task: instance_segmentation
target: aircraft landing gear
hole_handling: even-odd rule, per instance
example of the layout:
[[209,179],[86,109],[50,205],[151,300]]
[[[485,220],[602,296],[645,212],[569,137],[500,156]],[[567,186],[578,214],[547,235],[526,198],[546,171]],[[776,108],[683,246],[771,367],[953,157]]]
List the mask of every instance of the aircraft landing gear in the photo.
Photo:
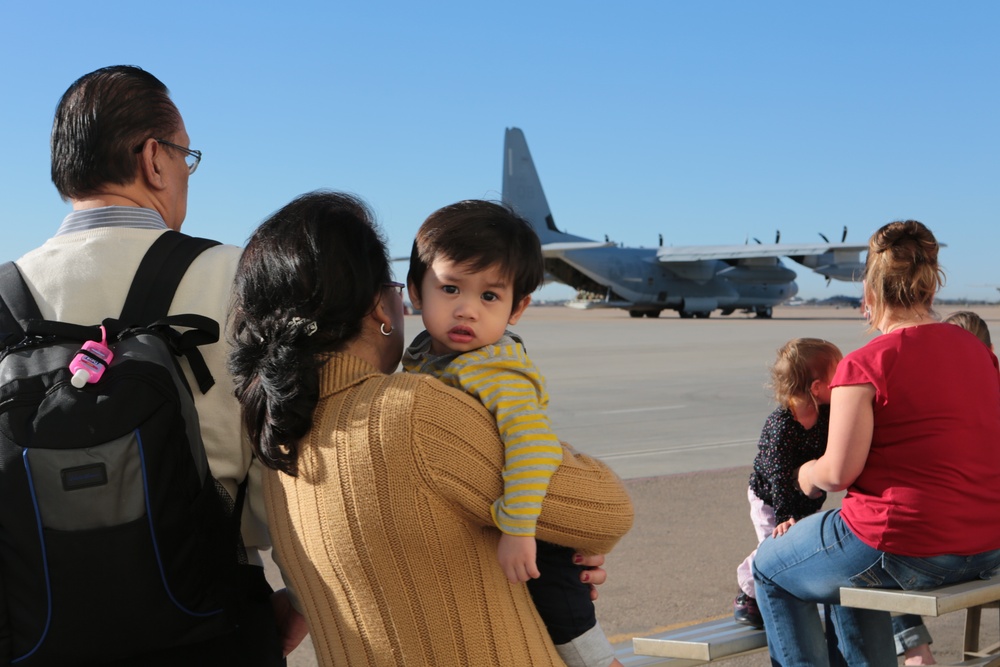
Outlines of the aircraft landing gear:
[[659,317],[661,313],[661,310],[650,310],[645,312],[645,316],[648,318],[654,318],[652,319],[659,318]]
[[773,311],[771,307],[766,307],[762,308],[756,308],[756,318],[761,319],[771,319]]
[[706,319],[710,317],[711,313],[711,311],[700,311],[693,314],[698,318],[701,319]]
[[633,318],[639,318],[643,317],[644,313],[643,311],[639,310],[629,310],[629,316]]
[[689,319],[693,318],[695,314],[693,312],[681,310],[679,311],[678,311],[680,318],[685,319]]

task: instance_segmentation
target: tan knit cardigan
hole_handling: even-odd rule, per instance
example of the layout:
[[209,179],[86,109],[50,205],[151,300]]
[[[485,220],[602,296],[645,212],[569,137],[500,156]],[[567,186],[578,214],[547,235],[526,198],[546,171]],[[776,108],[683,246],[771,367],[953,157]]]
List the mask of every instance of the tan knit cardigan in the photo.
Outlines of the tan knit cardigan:
[[[503,448],[493,418],[477,401],[429,376],[413,374],[385,375],[357,357],[337,354],[321,372],[319,401],[312,430],[300,444],[297,478],[271,471],[266,477],[266,498],[276,556],[303,604],[320,664],[331,667],[386,666],[482,667],[562,665],[524,585],[509,585],[496,560],[498,534],[490,514],[491,503],[502,493]],[[544,502],[538,526],[538,538],[595,553],[607,553],[631,526],[634,511],[621,481],[603,464],[568,448]]]

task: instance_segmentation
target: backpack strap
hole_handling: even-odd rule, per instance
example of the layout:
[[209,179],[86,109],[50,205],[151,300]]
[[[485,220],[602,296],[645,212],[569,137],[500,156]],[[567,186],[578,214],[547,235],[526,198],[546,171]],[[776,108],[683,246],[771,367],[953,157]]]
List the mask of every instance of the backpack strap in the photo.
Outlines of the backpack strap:
[[101,340],[102,334],[99,326],[86,326],[41,319],[42,315],[21,273],[12,261],[0,265],[0,349],[7,348],[29,338],[47,337],[74,341]]
[[217,494],[225,507],[230,520],[230,538],[236,546],[236,559],[238,564],[243,565],[249,564],[246,547],[242,537],[241,526],[249,479],[249,469],[237,488],[237,494],[235,500],[226,489],[216,478],[214,482]]
[[[190,314],[168,316],[168,311],[178,286],[191,263],[208,248],[219,245],[218,241],[190,236],[174,231],[167,231],[159,236],[150,247],[137,270],[118,321],[126,326],[141,326],[158,330],[165,334],[174,349],[186,357],[203,394],[214,385],[214,380],[197,346],[216,342],[219,338],[219,324],[206,316]],[[241,536],[241,522],[249,478],[247,473],[239,485],[235,500],[216,480],[225,503],[231,511],[233,537],[238,550],[237,562],[246,563],[247,559]],[[188,329],[182,333],[177,331],[177,327]]]
[[[118,331],[131,327],[159,328],[170,333],[169,337],[176,350],[187,358],[202,393],[206,393],[214,384],[214,380],[197,346],[216,342],[219,338],[219,324],[209,318],[196,315],[184,315],[166,316],[178,286],[191,263],[204,251],[220,243],[213,240],[194,237],[171,230],[160,235],[149,248],[135,274],[120,316],[114,327]],[[183,334],[177,334],[172,326],[187,327],[191,329]]]
[[177,288],[189,266],[204,250],[219,244],[217,241],[189,236],[175,231],[167,231],[160,235],[146,253],[134,277],[119,319],[126,326],[144,326],[166,316]]
[[20,272],[13,262],[7,262],[0,265],[0,346],[6,347],[22,340],[26,334],[27,322],[34,320],[41,320],[42,316],[33,297]]

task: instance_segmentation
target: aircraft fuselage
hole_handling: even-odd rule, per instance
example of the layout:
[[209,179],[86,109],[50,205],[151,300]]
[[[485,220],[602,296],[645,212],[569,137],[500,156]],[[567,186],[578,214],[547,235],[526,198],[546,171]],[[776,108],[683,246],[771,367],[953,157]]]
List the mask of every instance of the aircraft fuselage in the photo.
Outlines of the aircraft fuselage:
[[606,247],[561,252],[559,257],[546,257],[546,271],[556,279],[587,294],[588,300],[599,301],[602,297],[611,305],[628,301],[630,309],[638,311],[655,311],[671,309],[684,313],[705,314],[716,309],[730,310],[752,308],[758,311],[784,302],[796,294],[795,273],[775,260],[752,269],[718,260],[698,261],[667,265],[658,261],[655,249]]

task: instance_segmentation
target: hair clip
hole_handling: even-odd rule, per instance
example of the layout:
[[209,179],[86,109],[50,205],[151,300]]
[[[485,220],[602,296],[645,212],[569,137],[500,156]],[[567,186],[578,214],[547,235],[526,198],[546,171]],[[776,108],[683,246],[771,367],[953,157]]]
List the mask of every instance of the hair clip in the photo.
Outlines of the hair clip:
[[312,320],[307,320],[301,317],[295,316],[290,320],[289,325],[290,327],[300,329],[307,336],[312,336],[318,329],[318,324]]

